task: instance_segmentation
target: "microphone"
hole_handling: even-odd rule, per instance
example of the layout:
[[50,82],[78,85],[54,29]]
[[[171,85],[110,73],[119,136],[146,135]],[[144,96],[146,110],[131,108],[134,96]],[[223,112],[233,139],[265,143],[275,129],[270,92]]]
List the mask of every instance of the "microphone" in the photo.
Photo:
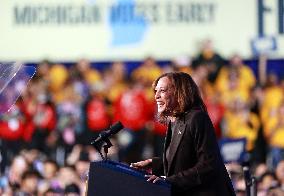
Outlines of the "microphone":
[[96,145],[96,144],[101,142],[104,141],[106,142],[110,136],[115,134],[119,132],[120,130],[124,128],[123,124],[119,121],[117,122],[113,125],[111,126],[109,130],[105,131],[100,134],[99,135],[95,140],[91,142],[92,145]]

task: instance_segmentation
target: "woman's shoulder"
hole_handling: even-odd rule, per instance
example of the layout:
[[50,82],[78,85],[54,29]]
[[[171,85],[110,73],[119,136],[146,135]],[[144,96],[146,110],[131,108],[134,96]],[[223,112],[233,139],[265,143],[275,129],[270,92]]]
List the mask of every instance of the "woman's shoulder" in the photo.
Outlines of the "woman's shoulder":
[[189,120],[190,119],[203,119],[208,117],[208,113],[200,108],[196,107],[197,108],[192,108],[192,109],[185,113],[185,119]]

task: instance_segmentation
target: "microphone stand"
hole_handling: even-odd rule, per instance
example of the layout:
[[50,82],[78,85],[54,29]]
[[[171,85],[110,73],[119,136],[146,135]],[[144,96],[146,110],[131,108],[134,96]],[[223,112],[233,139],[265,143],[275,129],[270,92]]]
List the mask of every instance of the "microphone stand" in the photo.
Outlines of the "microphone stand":
[[104,140],[106,144],[104,145],[103,146],[105,155],[105,159],[103,160],[108,160],[107,153],[108,153],[108,149],[112,146],[113,146],[111,142],[107,137],[105,140]]
[[[102,142],[97,143],[93,143],[93,145],[95,148],[99,153],[103,161],[107,161],[108,159],[107,155],[108,151],[108,149],[112,146],[113,146],[111,142],[108,138],[104,138]],[[101,151],[102,147],[104,149],[105,157]]]
[[[102,160],[106,161],[108,158],[107,159],[108,147],[109,149],[112,145],[113,146],[108,137],[109,137],[114,134],[115,134],[120,131],[120,130],[124,128],[124,127],[120,121],[118,121],[118,122],[111,126],[110,129],[104,132],[103,132],[92,142],[91,143],[99,153],[102,159]],[[104,150],[105,156],[102,154],[101,149],[103,146]]]
[[253,175],[252,177],[250,173],[249,167],[248,165],[244,165],[243,167],[244,177],[246,188],[246,195],[249,196],[257,196],[257,186],[256,179]]
[[251,179],[252,185],[250,189],[251,196],[257,196],[257,184],[256,177],[253,176]]
[[[99,153],[103,161],[107,161],[108,159],[107,155],[108,151],[108,149],[112,146],[113,146],[111,142],[108,137],[103,137],[102,141],[98,142],[91,142],[91,145],[95,146],[94,147]],[[86,195],[88,192],[88,186],[89,176],[87,176],[86,185],[87,183],[86,188]],[[102,152],[101,152],[102,146],[104,150],[105,156],[104,156]]]

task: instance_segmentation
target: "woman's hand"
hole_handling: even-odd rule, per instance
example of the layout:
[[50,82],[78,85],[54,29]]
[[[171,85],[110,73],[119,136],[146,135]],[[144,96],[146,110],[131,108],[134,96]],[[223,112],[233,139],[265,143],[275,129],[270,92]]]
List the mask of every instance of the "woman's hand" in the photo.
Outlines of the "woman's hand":
[[157,175],[146,175],[144,176],[148,178],[147,181],[155,183],[160,180],[164,180],[164,178],[156,176]]
[[148,159],[146,160],[134,163],[132,163],[131,162],[130,167],[132,167],[136,169],[142,170],[146,170],[146,171],[151,173],[152,171],[152,159]]

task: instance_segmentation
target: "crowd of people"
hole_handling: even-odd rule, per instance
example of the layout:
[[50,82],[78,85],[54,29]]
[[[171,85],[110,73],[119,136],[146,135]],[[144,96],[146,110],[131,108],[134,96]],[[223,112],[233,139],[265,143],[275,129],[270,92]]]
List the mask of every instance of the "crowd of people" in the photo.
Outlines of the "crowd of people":
[[[174,71],[182,71],[190,74],[198,86],[215,130],[216,138],[246,139],[246,147],[252,172],[257,180],[257,190],[259,195],[284,195],[284,101],[283,96],[284,82],[273,73],[257,76],[250,67],[244,64],[242,58],[236,54],[229,59],[225,59],[214,50],[211,41],[206,41],[199,54],[190,61],[175,59],[166,65],[160,66],[154,58],[148,57],[136,68],[129,73],[123,61],[116,61],[111,63],[102,70],[98,70],[86,59],[81,59],[73,65],[68,67],[62,64],[43,61],[38,64],[36,73],[15,105],[6,113],[1,115],[0,124],[1,165],[0,188],[0,195],[22,194],[27,195],[51,195],[74,194],[81,195],[85,194],[88,169],[90,161],[101,160],[100,155],[90,142],[102,131],[108,129],[114,122],[121,121],[125,128],[112,138],[113,145],[108,154],[109,159],[115,160],[129,164],[151,156],[159,156],[163,151],[163,145],[166,132],[166,126],[156,121],[156,108],[152,86],[153,81],[163,73]],[[245,183],[241,163],[230,163],[226,165],[235,190],[238,195],[245,195]]]

